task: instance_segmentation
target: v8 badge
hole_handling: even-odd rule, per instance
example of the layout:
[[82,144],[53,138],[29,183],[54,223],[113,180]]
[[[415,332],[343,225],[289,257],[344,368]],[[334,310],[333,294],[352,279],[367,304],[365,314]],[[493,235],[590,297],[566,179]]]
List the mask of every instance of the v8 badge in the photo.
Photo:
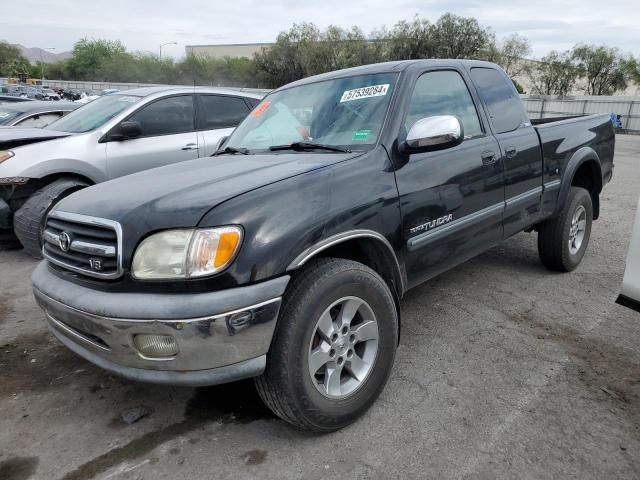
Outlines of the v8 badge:
[[102,259],[94,257],[93,257],[89,259],[89,263],[92,270],[97,272],[101,271],[103,267],[102,260]]

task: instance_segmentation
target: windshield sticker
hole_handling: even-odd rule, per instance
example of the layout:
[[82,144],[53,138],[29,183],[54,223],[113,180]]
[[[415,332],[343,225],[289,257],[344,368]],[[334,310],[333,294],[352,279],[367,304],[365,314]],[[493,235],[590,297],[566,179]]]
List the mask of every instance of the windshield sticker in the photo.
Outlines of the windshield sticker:
[[339,103],[368,98],[382,96],[386,95],[389,88],[390,84],[382,84],[380,85],[371,86],[350,90],[348,90],[343,93]]
[[140,98],[141,97],[131,96],[119,96],[118,101],[122,102],[133,103],[137,102]]
[[253,112],[251,114],[252,117],[257,118],[261,117],[269,107],[271,103],[271,101],[267,100],[265,100],[255,108]]
[[352,140],[366,140],[369,136],[371,130],[357,130],[359,131],[354,131],[352,136]]

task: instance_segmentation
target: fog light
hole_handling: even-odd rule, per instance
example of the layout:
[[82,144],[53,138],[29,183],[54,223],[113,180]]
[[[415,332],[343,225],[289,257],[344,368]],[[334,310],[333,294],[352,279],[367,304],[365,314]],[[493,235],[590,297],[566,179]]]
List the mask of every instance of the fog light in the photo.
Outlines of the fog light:
[[161,358],[174,357],[179,351],[176,340],[171,335],[147,334],[138,334],[133,336],[133,342],[135,347],[142,356],[153,358]]

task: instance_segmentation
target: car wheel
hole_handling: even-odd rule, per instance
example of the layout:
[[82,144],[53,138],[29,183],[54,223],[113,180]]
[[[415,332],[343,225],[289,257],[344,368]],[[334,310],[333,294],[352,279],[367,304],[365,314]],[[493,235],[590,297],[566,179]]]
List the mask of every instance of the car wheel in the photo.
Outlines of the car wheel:
[[571,187],[567,201],[562,211],[555,217],[544,222],[540,227],[538,234],[538,250],[540,259],[545,266],[552,270],[566,272],[574,270],[580,263],[588,246],[593,218],[593,209],[591,196],[587,190],[579,187]]
[[267,406],[282,419],[301,429],[322,432],[337,430],[353,422],[369,408],[382,391],[392,370],[398,338],[398,317],[393,295],[384,280],[373,270],[359,263],[348,260],[328,258],[315,261],[294,277],[286,293],[264,374],[256,379],[257,390]]
[[15,234],[24,248],[24,252],[35,258],[42,258],[43,234],[46,217],[49,211],[61,200],[72,193],[87,186],[87,183],[74,179],[59,179],[49,184],[32,194],[22,206],[14,215],[14,230]]

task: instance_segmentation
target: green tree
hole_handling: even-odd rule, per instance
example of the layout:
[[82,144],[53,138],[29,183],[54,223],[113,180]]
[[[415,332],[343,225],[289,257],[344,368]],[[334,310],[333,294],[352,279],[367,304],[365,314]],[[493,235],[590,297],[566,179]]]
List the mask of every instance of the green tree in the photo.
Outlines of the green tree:
[[539,61],[533,63],[529,70],[529,77],[532,83],[532,89],[533,93],[545,95],[554,95],[565,96],[571,91],[576,82],[579,72],[574,63],[571,54],[568,52],[561,53],[553,51]]
[[434,41],[431,37],[433,27],[429,21],[416,15],[411,22],[402,20],[395,24],[391,31],[386,36],[386,55],[389,60],[399,60],[429,58],[435,55],[435,46]]
[[623,90],[627,87],[628,73],[628,63],[630,60],[623,57],[618,49],[604,46],[584,45],[576,45],[572,51],[572,57],[575,62],[581,77],[583,77],[586,83],[584,90],[587,95],[612,95],[618,91]]
[[28,61],[21,53],[19,48],[7,42],[0,41],[0,76],[16,77],[19,74],[28,72],[30,66]]
[[531,48],[529,40],[525,37],[516,33],[502,39],[498,45],[496,58],[492,60],[501,66],[510,77],[517,77],[526,71],[528,61],[523,61],[531,52]]
[[99,78],[98,72],[103,68],[105,63],[116,60],[122,62],[118,57],[132,56],[127,53],[123,44],[119,41],[114,41],[98,39],[91,39],[83,38],[75,44],[72,52],[72,56],[67,62],[67,68],[70,76],[77,80],[104,80],[104,78]]
[[445,13],[431,28],[431,37],[435,45],[433,56],[439,58],[481,58],[488,45],[491,38],[491,32],[485,28],[481,27],[476,19],[458,16],[450,13]]

